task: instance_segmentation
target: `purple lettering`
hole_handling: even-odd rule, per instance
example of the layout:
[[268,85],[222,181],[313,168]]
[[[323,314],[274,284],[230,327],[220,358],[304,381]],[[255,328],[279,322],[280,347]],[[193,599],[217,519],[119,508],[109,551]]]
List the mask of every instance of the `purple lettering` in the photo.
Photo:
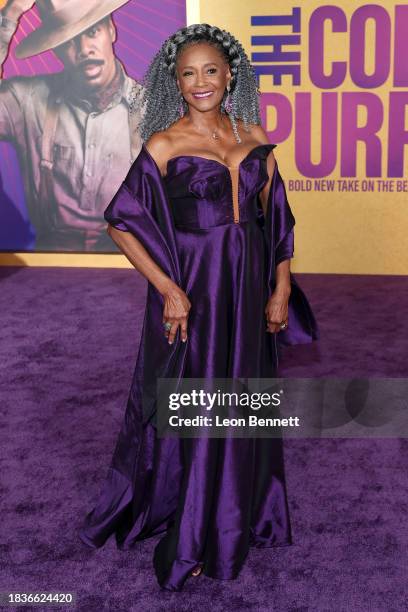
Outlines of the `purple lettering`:
[[388,146],[388,177],[400,177],[404,176],[404,145],[408,145],[408,131],[405,127],[405,123],[406,109],[408,105],[408,92],[391,92],[389,106],[389,123]]
[[[372,177],[381,176],[381,156],[382,150],[381,141],[377,133],[380,130],[383,123],[383,107],[381,99],[373,93],[367,92],[348,92],[343,94],[342,103],[341,140],[342,144],[341,149],[341,176],[356,176],[357,141],[364,142],[366,153],[366,177]],[[364,106],[367,111],[367,120],[364,126],[358,127],[358,106]]]
[[[311,93],[296,93],[295,98],[295,157],[296,165],[300,173],[306,176],[316,178],[320,178],[328,175],[335,170],[336,163],[337,141],[337,100],[338,96],[336,93],[328,92],[322,94],[322,115],[320,121],[320,127],[312,126],[311,97]],[[312,140],[312,133],[316,134],[321,134],[321,161],[315,165],[311,160]]]
[[[350,27],[350,75],[354,84],[363,88],[373,88],[381,86],[387,79],[390,71],[391,35],[391,21],[387,11],[382,7],[378,5],[365,5],[356,9],[351,18]],[[365,72],[366,26],[367,19],[374,19],[375,23],[375,33],[374,52],[375,56],[374,67],[374,72],[371,76]]]
[[347,66],[346,62],[332,62],[332,73],[328,75],[324,75],[324,21],[332,21],[332,32],[347,32],[347,19],[343,10],[335,6],[323,6],[318,8],[312,13],[309,23],[309,75],[312,82],[315,86],[324,89],[339,87],[344,80],[346,75]]

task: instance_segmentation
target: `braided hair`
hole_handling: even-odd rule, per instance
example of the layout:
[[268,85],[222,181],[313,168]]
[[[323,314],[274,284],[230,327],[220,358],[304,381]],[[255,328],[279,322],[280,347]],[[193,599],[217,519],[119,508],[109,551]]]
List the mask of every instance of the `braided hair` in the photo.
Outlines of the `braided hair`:
[[171,125],[180,118],[180,105],[184,113],[188,110],[187,104],[178,89],[176,81],[176,62],[180,53],[187,45],[204,42],[214,45],[222,54],[229,65],[231,74],[230,93],[231,104],[225,108],[226,92],[221,103],[221,112],[228,114],[237,142],[241,142],[236,120],[242,119],[245,131],[249,131],[249,124],[260,124],[260,115],[258,98],[259,92],[254,71],[242,46],[238,40],[228,32],[217,27],[206,24],[194,24],[180,29],[168,38],[163,44],[151,63],[144,78],[144,90],[141,103],[144,108],[143,118],[140,127],[141,136],[144,141],[148,140],[153,133],[167,129]]

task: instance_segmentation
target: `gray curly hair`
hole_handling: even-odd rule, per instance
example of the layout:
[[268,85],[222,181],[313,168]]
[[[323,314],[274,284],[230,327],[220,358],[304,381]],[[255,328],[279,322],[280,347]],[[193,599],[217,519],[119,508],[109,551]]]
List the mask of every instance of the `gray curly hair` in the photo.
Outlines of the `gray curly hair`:
[[228,114],[237,142],[241,142],[236,120],[242,119],[245,131],[249,131],[249,124],[261,124],[258,98],[259,92],[254,71],[242,46],[238,40],[228,32],[217,27],[203,23],[181,28],[165,41],[151,63],[144,78],[143,84],[145,88],[140,102],[144,108],[143,118],[140,125],[140,133],[143,140],[147,141],[153,133],[164,130],[180,118],[180,105],[183,105],[183,112],[187,111],[188,107],[184,99],[179,92],[176,81],[176,61],[182,49],[191,44],[206,42],[218,48],[229,64],[231,75],[230,97],[232,109],[230,113],[225,109],[226,91],[221,104],[221,112]]

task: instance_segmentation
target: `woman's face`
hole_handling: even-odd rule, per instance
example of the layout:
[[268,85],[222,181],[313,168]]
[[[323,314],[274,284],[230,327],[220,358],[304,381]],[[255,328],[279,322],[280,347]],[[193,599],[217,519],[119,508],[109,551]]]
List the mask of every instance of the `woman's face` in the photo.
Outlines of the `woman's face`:
[[177,84],[187,103],[192,107],[202,112],[214,109],[221,103],[225,90],[231,79],[231,75],[228,64],[220,51],[212,45],[205,43],[198,43],[187,46],[180,54],[176,64]]

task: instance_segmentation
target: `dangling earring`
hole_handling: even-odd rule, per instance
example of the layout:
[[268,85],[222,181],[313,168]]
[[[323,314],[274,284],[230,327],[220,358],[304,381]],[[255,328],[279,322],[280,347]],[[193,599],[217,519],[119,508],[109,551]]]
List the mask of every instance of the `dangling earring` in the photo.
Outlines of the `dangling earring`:
[[230,114],[231,113],[233,109],[232,105],[232,101],[230,93],[230,85],[228,85],[227,88],[227,96],[224,103],[224,106],[226,113]]
[[179,108],[178,106],[179,114],[180,118],[182,118],[184,116],[185,112],[184,103],[184,99],[180,91],[179,90],[180,97]]

